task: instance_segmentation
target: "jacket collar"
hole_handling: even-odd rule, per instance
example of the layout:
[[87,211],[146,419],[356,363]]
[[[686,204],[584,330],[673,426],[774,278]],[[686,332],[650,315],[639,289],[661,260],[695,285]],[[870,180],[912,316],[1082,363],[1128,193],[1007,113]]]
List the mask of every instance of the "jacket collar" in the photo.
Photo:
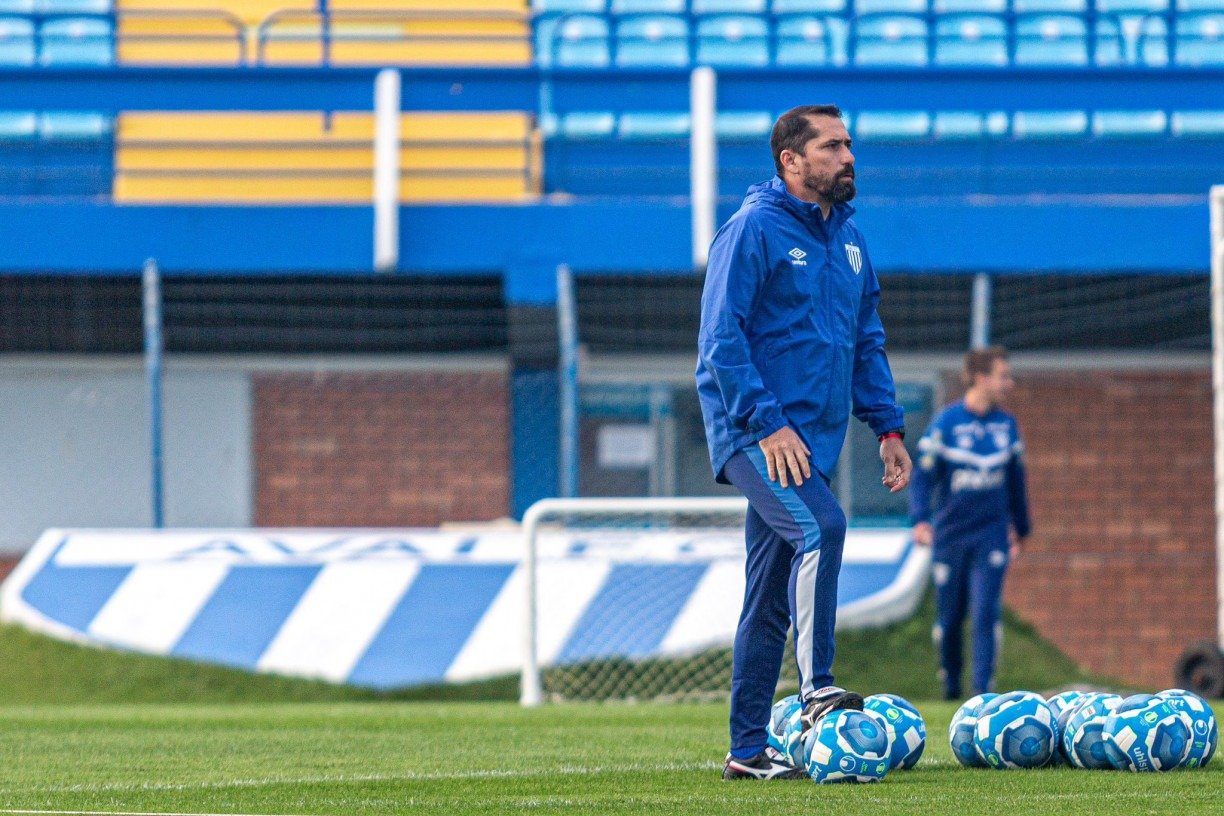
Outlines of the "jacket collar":
[[849,217],[855,213],[855,209],[848,203],[835,204],[831,209],[829,219],[825,220],[819,204],[803,201],[788,191],[782,178],[776,174],[770,181],[755,185],[749,189],[749,193],[762,192],[778,200],[781,205],[801,220],[813,223],[828,234],[835,232]]

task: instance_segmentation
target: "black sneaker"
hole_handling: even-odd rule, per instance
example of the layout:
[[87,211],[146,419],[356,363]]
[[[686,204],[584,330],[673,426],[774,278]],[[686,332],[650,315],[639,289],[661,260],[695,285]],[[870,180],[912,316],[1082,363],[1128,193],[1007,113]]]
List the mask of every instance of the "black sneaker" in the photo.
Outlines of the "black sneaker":
[[749,779],[760,780],[787,779],[807,779],[807,773],[794,765],[780,752],[768,745],[765,749],[750,759],[736,759],[729,753],[726,758],[722,776],[723,780]]
[[803,713],[801,715],[801,725],[804,733],[815,725],[822,717],[834,710],[845,709],[860,711],[864,710],[864,699],[860,694],[847,691],[839,687],[829,686],[821,689],[805,700]]

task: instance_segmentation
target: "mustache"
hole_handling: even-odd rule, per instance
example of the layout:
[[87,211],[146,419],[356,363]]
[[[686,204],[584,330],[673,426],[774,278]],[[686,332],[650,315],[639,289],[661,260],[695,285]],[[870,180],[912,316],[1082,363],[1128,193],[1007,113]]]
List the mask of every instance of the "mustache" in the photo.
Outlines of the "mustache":
[[849,168],[837,176],[841,178],[847,177],[851,179],[854,179],[856,175],[854,168]]

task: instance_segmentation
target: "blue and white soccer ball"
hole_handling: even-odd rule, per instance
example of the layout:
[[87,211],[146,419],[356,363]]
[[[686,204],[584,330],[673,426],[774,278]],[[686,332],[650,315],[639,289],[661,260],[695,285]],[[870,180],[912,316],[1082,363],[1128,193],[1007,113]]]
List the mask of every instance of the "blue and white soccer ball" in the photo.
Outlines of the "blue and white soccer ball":
[[1025,691],[1015,691],[997,696],[982,708],[978,716],[975,735],[975,745],[983,761],[990,767],[998,769],[1038,768],[1048,764],[1053,757],[1055,721],[1052,712],[1041,695]]
[[879,717],[892,728],[894,735],[890,748],[890,770],[909,769],[916,765],[925,748],[926,732],[925,722],[916,708],[910,702],[899,696],[887,694],[877,694],[865,697],[864,708],[866,713]]
[[1193,734],[1190,750],[1180,766],[1188,768],[1202,767],[1209,763],[1218,746],[1218,725],[1212,709],[1203,698],[1192,692],[1180,689],[1171,689],[1160,692],[1156,696],[1165,700],[1176,710],[1183,711],[1190,717]]
[[1138,694],[1125,699],[1106,719],[1103,730],[1105,752],[1112,766],[1118,769],[1138,772],[1169,771],[1179,766],[1187,757],[1191,748],[1193,725],[1190,716],[1184,711],[1178,711],[1165,699],[1146,694]]
[[889,736],[886,723],[861,711],[839,709],[823,717],[803,738],[804,765],[810,777],[817,783],[850,782],[876,782],[884,778],[889,769]]
[[797,767],[803,767],[805,763],[802,739],[804,735],[801,718],[803,710],[802,705],[792,711],[786,718],[782,732],[781,746],[778,750],[785,754],[789,761]]
[[1084,702],[1094,696],[1095,692],[1084,692],[1072,690],[1055,695],[1049,698],[1047,702],[1055,718],[1055,748],[1052,764],[1057,765],[1070,765],[1069,759],[1064,755],[1061,747],[1062,737],[1071,716]]
[[779,700],[773,705],[767,731],[767,743],[782,753],[786,753],[786,729],[788,720],[795,711],[803,708],[798,695],[790,695]]
[[1073,767],[1087,769],[1109,769],[1113,767],[1106,753],[1103,731],[1107,718],[1124,701],[1121,696],[1114,694],[1100,694],[1086,699],[1073,709],[1060,738],[1061,752]]
[[1058,720],[1062,713],[1066,710],[1078,704],[1093,692],[1084,692],[1076,690],[1070,690],[1054,695],[1047,700],[1047,704],[1050,708],[1056,720]]
[[992,693],[984,693],[971,698],[961,705],[951,720],[948,735],[953,754],[962,765],[968,767],[985,767],[985,763],[976,751],[976,726],[979,713],[986,704],[999,695]]

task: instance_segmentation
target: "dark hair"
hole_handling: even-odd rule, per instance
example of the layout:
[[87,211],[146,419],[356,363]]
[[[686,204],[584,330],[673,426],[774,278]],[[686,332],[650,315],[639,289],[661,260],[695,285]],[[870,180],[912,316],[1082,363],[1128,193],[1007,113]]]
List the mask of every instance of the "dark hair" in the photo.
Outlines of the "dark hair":
[[797,153],[802,153],[805,144],[818,134],[812,124],[811,117],[820,116],[841,118],[841,111],[836,105],[826,104],[824,105],[806,105],[793,108],[784,113],[776,122],[771,132],[770,145],[778,175],[784,172],[780,157],[782,150],[790,150]]
[[1003,346],[995,345],[971,350],[967,352],[964,358],[961,376],[963,385],[967,388],[973,387],[976,375],[987,375],[991,374],[997,361],[1008,359],[1008,352]]

